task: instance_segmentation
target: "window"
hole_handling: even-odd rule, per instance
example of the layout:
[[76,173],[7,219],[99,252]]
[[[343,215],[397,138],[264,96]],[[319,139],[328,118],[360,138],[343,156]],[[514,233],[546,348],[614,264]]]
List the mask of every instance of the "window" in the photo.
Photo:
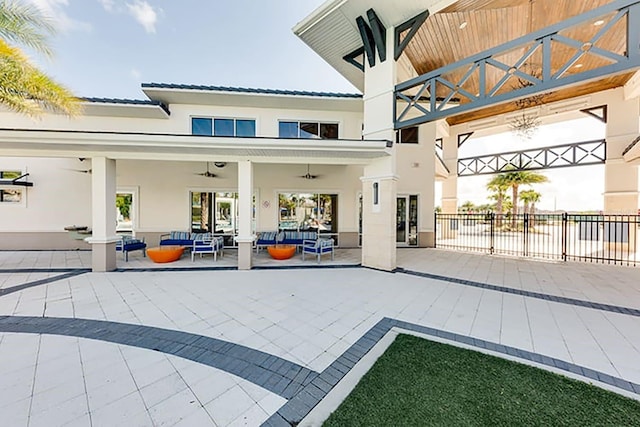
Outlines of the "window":
[[[224,236],[226,246],[235,246],[235,241],[233,236],[238,234],[238,193],[234,192],[191,192],[191,228],[192,232],[211,232],[215,234]],[[253,224],[252,229],[255,230],[255,196],[254,194]]]
[[397,134],[397,143],[406,144],[408,143],[417,144],[419,143],[419,129],[416,125],[416,127],[410,127],[399,130]]
[[192,117],[192,135],[217,136],[246,137],[256,137],[256,131],[255,120],[245,119],[207,118],[202,118]]
[[[10,188],[0,188],[0,203],[14,204],[18,204],[22,203],[23,199],[23,189],[19,188],[18,189]],[[21,176],[23,172],[17,171],[0,171],[0,180],[12,180]]]
[[339,125],[335,123],[304,122],[290,121],[281,121],[279,124],[279,137],[284,138],[322,139],[338,139],[339,133]]
[[19,204],[22,202],[23,192],[22,194],[22,189],[0,189],[0,203]]
[[279,230],[315,231],[321,234],[326,234],[332,236],[337,245],[338,223],[337,225],[338,214],[337,210],[338,204],[338,194],[300,193],[281,193],[278,195],[279,201]]

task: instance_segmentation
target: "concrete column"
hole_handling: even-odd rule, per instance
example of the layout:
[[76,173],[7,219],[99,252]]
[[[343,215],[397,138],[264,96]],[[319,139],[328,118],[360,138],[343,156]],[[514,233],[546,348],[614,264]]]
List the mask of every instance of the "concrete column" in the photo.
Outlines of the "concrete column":
[[[449,176],[442,182],[442,214],[457,214],[458,201],[457,194],[457,170],[458,152],[457,135],[450,135],[443,138],[443,160],[446,166],[449,170]],[[443,219],[438,225],[441,231],[441,239],[455,239],[457,236],[457,222],[449,219]]]
[[105,157],[93,157],[92,162],[92,236],[85,240],[92,245],[92,271],[98,272],[112,271],[116,269],[116,253],[115,249],[116,243],[119,239],[116,235],[116,161]]
[[[389,151],[390,157],[378,159],[365,167],[362,179],[363,187],[363,210],[362,265],[369,267],[390,271],[396,268],[396,199],[397,191],[396,162],[396,151],[395,147]],[[395,141],[393,106],[395,101],[394,90],[396,79],[397,66],[392,56],[394,49],[394,28],[389,28],[387,32],[387,60],[381,63],[376,53],[376,65],[372,68],[365,59],[364,114],[364,139],[383,139]],[[374,191],[377,191],[377,199],[374,201]]]
[[453,136],[443,137],[443,161],[450,172],[448,178],[442,182],[442,212],[448,214],[456,214],[458,201],[457,196],[457,169],[458,153],[457,138],[454,134]]
[[624,90],[620,89],[611,93],[612,100],[608,102],[608,119],[606,127],[607,153],[607,159],[605,165],[605,179],[604,210],[605,214],[637,214],[638,208],[638,167],[625,163],[622,154],[624,150],[640,133],[640,98],[635,98],[625,101],[623,97]]
[[362,216],[363,220],[362,251],[362,265],[373,268],[389,271],[396,269],[396,212],[397,178],[393,171],[394,159],[391,157],[376,160],[364,168],[364,175],[362,179],[363,187],[362,193],[363,201]]
[[237,244],[238,242],[238,270],[250,270],[252,267],[252,250],[254,238],[252,227],[253,209],[253,165],[251,161],[245,160],[238,162],[238,206],[239,216]]
[[[419,126],[419,147],[422,153],[420,156],[420,177],[417,179],[413,177],[407,176],[405,167],[398,167],[399,183],[399,192],[402,192],[402,188],[405,186],[418,184],[419,203],[418,216],[418,242],[420,247],[435,247],[435,220],[434,216],[435,210],[435,141],[437,137],[438,122],[429,122]],[[402,150],[407,146],[402,146],[397,149]]]
[[[607,148],[607,159],[605,165],[604,213],[611,215],[637,215],[639,206],[638,183],[638,167],[628,164],[624,161],[622,153],[629,143],[635,139],[640,131],[640,98],[625,100],[623,97],[624,91],[620,89],[612,92],[608,107],[606,132]],[[625,218],[621,217],[622,223],[613,223],[606,225],[605,236],[615,236],[609,242],[605,242],[605,249],[611,253],[624,254],[636,252],[637,248],[635,247],[637,228],[624,224]],[[617,217],[609,217],[610,220],[615,221]]]

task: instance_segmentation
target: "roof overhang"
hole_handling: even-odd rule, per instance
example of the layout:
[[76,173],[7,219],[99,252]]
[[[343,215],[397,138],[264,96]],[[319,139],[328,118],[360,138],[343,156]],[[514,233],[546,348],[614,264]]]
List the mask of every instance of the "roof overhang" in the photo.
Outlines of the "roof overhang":
[[[368,0],[329,0],[322,5],[294,27],[293,32],[304,42],[357,88],[364,91],[364,73],[343,59],[345,55],[356,50],[363,45],[356,23],[356,17],[361,16],[366,16],[366,11],[372,7],[372,2]],[[437,12],[452,4],[456,0],[404,0],[400,1],[393,1],[375,2],[375,12],[387,28],[394,27],[427,10],[432,14]]]
[[9,129],[0,129],[0,155],[24,157],[84,157],[103,156],[116,159],[183,160],[209,160],[235,162],[241,160],[250,160],[261,163],[363,164],[367,164],[373,159],[390,156],[390,142],[383,140],[342,140],[258,138],[209,137],[186,135],[109,132],[98,132]]
[[353,96],[345,97],[292,95],[268,93],[249,93],[234,91],[182,88],[149,87],[143,85],[142,91],[151,99],[167,105],[176,104],[201,105],[212,105],[236,107],[270,108],[283,109],[318,110],[357,112],[361,113],[363,109],[363,98]]
[[150,101],[127,100],[92,98],[87,98],[81,103],[83,111],[83,115],[107,117],[146,118],[151,119],[168,119],[170,115],[168,108],[164,105]]

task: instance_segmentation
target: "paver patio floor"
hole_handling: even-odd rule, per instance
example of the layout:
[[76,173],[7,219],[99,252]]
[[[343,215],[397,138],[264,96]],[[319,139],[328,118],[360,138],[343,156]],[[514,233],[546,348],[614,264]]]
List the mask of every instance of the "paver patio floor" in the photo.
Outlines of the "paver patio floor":
[[[292,399],[286,388],[270,382],[281,381],[304,384],[332,370],[345,351],[360,346],[361,337],[390,319],[436,330],[495,343],[573,364],[631,384],[640,384],[640,315],[615,312],[401,273],[389,273],[360,268],[229,271],[126,271],[110,273],[85,273],[55,281],[65,272],[23,271],[19,269],[87,267],[86,253],[2,252],[0,256],[0,395],[0,410],[8,425],[180,425],[277,425],[273,415]],[[640,308],[640,269],[576,264],[552,264],[432,250],[404,249],[398,251],[399,266],[409,270],[632,308]],[[223,363],[204,354],[196,344],[212,339],[229,355]],[[139,344],[123,331],[125,327],[137,336]],[[33,284],[12,293],[11,288],[27,283]],[[256,350],[252,360],[241,355]]]

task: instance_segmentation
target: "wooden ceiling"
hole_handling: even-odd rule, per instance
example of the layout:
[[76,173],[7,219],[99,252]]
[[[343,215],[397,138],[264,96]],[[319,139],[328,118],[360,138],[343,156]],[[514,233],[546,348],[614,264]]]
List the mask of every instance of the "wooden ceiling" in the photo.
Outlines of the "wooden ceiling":
[[[406,48],[405,53],[417,72],[421,75],[562,21],[571,17],[610,3],[612,0],[460,0],[441,12],[429,17]],[[607,77],[598,81],[562,89],[546,95],[542,98],[542,103],[562,100],[624,85],[634,73]],[[622,19],[616,24],[596,43],[598,47],[624,55],[626,47],[626,20]],[[519,108],[514,102],[510,102],[450,117],[446,120],[452,125],[514,111]],[[586,42],[600,30],[601,26],[590,22],[560,32],[564,36]],[[552,72],[556,71],[573,56],[576,50],[560,43],[552,43]],[[580,72],[608,65],[609,61],[587,52],[568,73]],[[528,59],[523,70],[539,76],[542,62],[541,48]],[[519,59],[529,46],[524,46],[494,59],[510,65]],[[506,73],[502,70],[488,66],[487,71],[488,85],[496,84]],[[473,94],[478,92],[479,83],[477,72],[461,87]],[[442,76],[456,84],[469,68],[465,67]],[[514,75],[498,93],[507,92],[523,86]],[[615,13],[600,18],[605,23],[612,19]],[[445,92],[436,90],[437,97],[446,96]],[[461,96],[460,102],[465,103],[469,100]]]

